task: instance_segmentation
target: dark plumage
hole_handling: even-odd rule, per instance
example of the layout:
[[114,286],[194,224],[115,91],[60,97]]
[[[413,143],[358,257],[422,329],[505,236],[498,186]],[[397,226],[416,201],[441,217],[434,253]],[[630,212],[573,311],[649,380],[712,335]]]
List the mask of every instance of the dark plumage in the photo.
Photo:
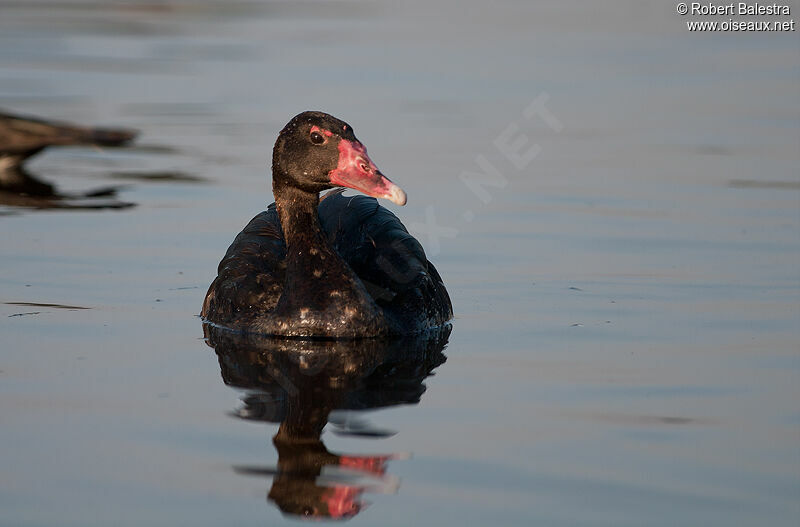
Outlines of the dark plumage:
[[0,110],[0,189],[32,195],[49,196],[54,195],[54,189],[52,185],[40,181],[24,170],[23,165],[26,160],[49,146],[64,145],[83,145],[122,146],[132,141],[138,132],[128,129],[94,128],[78,126],[63,122],[47,121],[33,117],[10,114]]
[[33,117],[10,114],[0,110],[0,156],[7,157],[16,156],[20,161],[37,153],[46,147],[56,145],[74,145],[79,144],[113,146],[120,146],[133,140],[138,135],[136,131],[128,129],[94,128],[78,126],[67,123],[52,121],[47,121]]
[[[208,290],[201,314],[206,321],[241,331],[296,337],[353,338],[416,333],[445,324],[452,316],[452,306],[442,280],[417,241],[394,214],[379,205],[376,199],[364,196],[346,197],[338,190],[319,199],[318,192],[342,182],[367,193],[405,204],[405,194],[378,171],[347,124],[321,112],[306,112],[295,117],[280,133],[273,155],[273,187],[277,201],[253,219],[236,238],[219,265],[218,275]],[[331,134],[323,145],[313,143],[314,129]]]

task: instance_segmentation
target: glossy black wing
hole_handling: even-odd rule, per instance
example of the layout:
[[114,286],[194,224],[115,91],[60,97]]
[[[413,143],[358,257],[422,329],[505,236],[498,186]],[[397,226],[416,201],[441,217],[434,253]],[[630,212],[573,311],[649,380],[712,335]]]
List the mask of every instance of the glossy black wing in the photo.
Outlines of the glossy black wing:
[[389,210],[379,205],[376,199],[362,195],[345,196],[338,192],[328,194],[320,203],[319,212],[321,223],[333,246],[361,280],[378,305],[405,330],[412,332],[443,324],[453,316],[450,298],[436,269],[428,260],[421,245],[406,229],[400,220]]
[[274,202],[268,209],[254,217],[232,243],[218,266],[218,275],[207,292],[201,316],[213,322],[223,324],[234,321],[239,325],[246,325],[246,318],[271,311],[277,303],[282,291],[285,280],[285,265],[286,247]]

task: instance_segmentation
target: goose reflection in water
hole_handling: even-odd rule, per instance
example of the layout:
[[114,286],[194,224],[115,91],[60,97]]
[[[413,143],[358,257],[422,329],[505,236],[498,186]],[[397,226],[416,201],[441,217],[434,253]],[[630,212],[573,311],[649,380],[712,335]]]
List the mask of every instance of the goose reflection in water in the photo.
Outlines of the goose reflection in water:
[[280,424],[273,441],[278,454],[277,467],[242,466],[233,467],[240,474],[272,477],[272,486],[267,496],[283,513],[294,517],[346,519],[358,514],[364,505],[361,499],[363,492],[393,492],[398,486],[397,479],[387,474],[387,463],[404,455],[352,455],[329,452],[320,438],[328,421],[335,425],[337,434],[376,437],[390,436],[393,432],[372,428],[361,419],[343,418],[339,410],[363,410],[418,403],[426,388],[422,381],[447,359],[443,353],[451,330],[450,326],[419,336],[392,340],[370,339],[343,341],[280,339],[256,335],[240,335],[204,324],[205,341],[216,350],[224,383],[246,391],[241,408],[233,414],[239,418]]

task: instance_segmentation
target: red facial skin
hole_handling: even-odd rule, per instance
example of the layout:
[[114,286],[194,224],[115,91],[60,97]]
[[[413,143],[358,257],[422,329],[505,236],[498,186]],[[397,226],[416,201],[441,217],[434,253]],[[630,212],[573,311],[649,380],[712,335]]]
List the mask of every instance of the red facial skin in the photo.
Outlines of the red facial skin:
[[[399,205],[403,205],[407,202],[405,192],[383,175],[367,155],[366,149],[360,142],[341,139],[338,146],[339,154],[339,161],[336,169],[329,173],[330,182],[335,185],[351,188],[373,197],[387,199]],[[320,133],[330,132],[320,129]]]
[[[366,504],[360,501],[361,494],[365,491],[365,487],[360,485],[340,485],[330,486],[322,495],[322,501],[328,506],[328,514],[333,518],[347,518],[353,516],[362,510]],[[380,456],[339,456],[338,466],[369,474],[375,477],[381,477],[385,475],[387,468],[387,462],[399,456],[393,455],[384,455]]]
[[388,455],[386,456],[341,456],[339,460],[340,466],[346,467],[378,475],[383,475],[386,471],[386,462],[394,458],[393,456]]
[[331,131],[324,129],[317,127],[319,126],[313,125],[310,131],[311,133],[316,132],[317,132],[321,133],[327,137],[331,137],[333,134]]
[[337,485],[329,488],[324,492],[322,500],[327,504],[330,517],[335,518],[341,518],[353,516],[361,510],[362,504],[358,499],[363,492],[363,488],[358,486]]

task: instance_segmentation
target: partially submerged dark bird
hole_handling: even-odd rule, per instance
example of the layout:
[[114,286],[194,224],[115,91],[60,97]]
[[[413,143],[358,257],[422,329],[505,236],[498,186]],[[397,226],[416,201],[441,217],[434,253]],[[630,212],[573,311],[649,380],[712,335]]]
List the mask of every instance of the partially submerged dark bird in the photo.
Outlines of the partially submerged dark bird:
[[64,145],[81,145],[122,146],[132,141],[137,135],[136,131],[128,129],[82,127],[63,122],[47,121],[33,117],[11,114],[0,110],[0,189],[32,195],[45,196],[55,195],[54,187],[37,179],[28,173],[22,166],[27,159],[49,146]]
[[[395,215],[377,203],[376,196],[404,206],[406,193],[380,173],[348,124],[322,112],[303,112],[292,119],[280,133],[273,150],[273,191],[276,201],[256,217],[237,236],[219,265],[218,275],[207,292],[201,315],[208,322],[239,331],[291,337],[331,338],[354,338],[412,334],[443,325],[453,316],[450,299],[436,268],[428,261],[421,246]],[[369,196],[344,197],[341,191],[330,192],[320,199],[319,192],[339,186],[353,188]]]

